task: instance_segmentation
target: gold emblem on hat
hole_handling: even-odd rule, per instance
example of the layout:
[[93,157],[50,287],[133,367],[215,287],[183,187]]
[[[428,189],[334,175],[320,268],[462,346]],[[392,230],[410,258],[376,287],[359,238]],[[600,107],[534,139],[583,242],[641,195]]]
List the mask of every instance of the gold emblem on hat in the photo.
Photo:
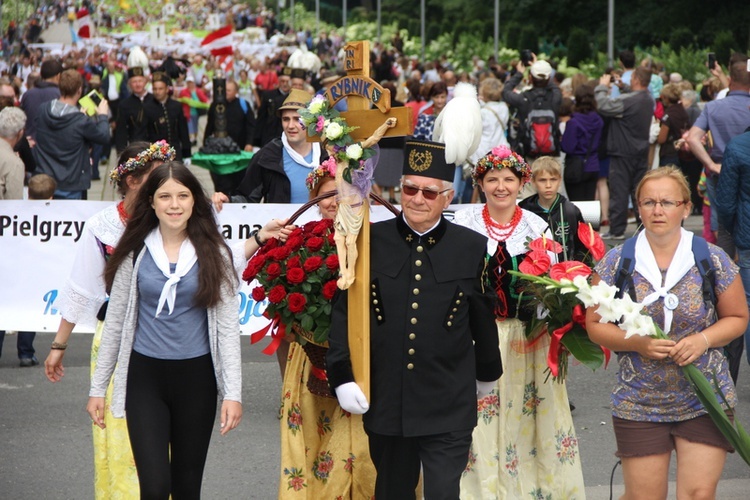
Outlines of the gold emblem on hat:
[[409,166],[413,171],[418,172],[423,172],[430,168],[432,161],[432,155],[430,151],[422,151],[412,150],[409,155]]

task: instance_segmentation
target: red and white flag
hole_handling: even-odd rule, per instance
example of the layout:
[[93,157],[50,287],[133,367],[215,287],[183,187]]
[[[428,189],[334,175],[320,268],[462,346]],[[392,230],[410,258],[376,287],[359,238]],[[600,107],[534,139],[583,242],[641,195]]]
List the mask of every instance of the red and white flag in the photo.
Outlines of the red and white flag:
[[90,18],[89,11],[85,8],[81,8],[76,14],[78,26],[78,31],[77,33],[80,38],[91,38],[90,23]]
[[232,55],[226,55],[222,56],[217,56],[217,61],[225,74],[232,73],[234,69],[234,60]]
[[201,43],[201,46],[210,50],[211,54],[215,56],[228,55],[233,54],[232,39],[232,32],[233,30],[231,25],[227,25],[207,35]]

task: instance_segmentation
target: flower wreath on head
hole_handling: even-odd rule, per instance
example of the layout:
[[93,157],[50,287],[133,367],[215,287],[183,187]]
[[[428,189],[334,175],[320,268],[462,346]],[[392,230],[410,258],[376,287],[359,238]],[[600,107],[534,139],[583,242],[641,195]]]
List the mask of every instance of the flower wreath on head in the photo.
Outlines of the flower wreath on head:
[[307,188],[310,192],[314,191],[319,184],[327,177],[335,180],[336,168],[336,161],[334,157],[330,157],[317,166],[307,175],[305,183]]
[[477,162],[472,171],[472,179],[474,187],[478,184],[478,180],[490,169],[502,170],[504,168],[508,168],[520,174],[522,186],[531,180],[531,169],[522,157],[505,146],[500,146],[494,148]]
[[353,140],[350,133],[358,128],[349,126],[345,119],[341,117],[338,111],[334,109],[323,95],[317,95],[308,103],[307,107],[299,110],[300,120],[310,137],[319,136],[323,142],[333,146],[333,158],[337,161],[345,161],[349,164],[342,174],[344,179],[351,184],[351,177],[352,169],[362,170],[365,160],[374,156],[375,152],[374,148],[363,148],[360,143]]
[[111,184],[118,184],[126,173],[132,172],[150,162],[157,161],[169,162],[175,159],[176,155],[175,149],[169,145],[166,141],[160,140],[150,145],[149,148],[139,153],[134,157],[129,159],[124,163],[119,165],[112,169],[109,176]]

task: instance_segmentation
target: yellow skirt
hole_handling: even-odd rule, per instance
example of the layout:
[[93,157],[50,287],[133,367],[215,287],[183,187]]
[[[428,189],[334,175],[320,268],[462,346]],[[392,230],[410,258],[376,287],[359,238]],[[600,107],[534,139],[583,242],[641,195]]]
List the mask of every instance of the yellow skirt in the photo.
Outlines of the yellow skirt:
[[513,319],[497,323],[504,372],[493,393],[478,402],[478,424],[473,433],[473,440],[468,464],[461,481],[461,500],[474,500],[546,498],[574,500],[586,498],[578,442],[569,407],[566,384],[553,382],[551,378],[545,382],[547,365],[546,359],[551,337],[547,334],[531,345],[525,339],[524,322]]
[[[94,449],[94,481],[95,499],[100,500],[136,500],[140,498],[139,484],[128,433],[126,418],[116,418],[112,415],[110,406],[113,387],[112,380],[110,382],[105,399],[105,414],[104,419],[106,428],[102,429],[92,423],[92,429]],[[93,340],[91,354],[91,371],[92,377],[95,370],[104,323],[99,321]]]
[[311,364],[302,347],[296,342],[291,345],[282,389],[281,424],[281,466],[278,499],[334,500],[338,499],[367,500],[373,499],[376,473],[370,458],[367,436],[364,430],[361,416],[350,414],[341,409],[336,399],[313,395],[307,388],[307,381],[311,374]]

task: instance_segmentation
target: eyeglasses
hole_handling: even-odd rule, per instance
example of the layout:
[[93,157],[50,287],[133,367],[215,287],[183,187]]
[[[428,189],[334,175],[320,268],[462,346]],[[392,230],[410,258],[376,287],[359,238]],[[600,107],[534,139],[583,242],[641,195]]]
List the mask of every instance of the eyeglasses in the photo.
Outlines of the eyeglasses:
[[423,196],[426,200],[435,200],[439,194],[443,194],[451,189],[446,189],[441,191],[437,191],[432,189],[424,188],[417,188],[417,187],[405,184],[402,184],[402,192],[408,196],[416,196],[419,191],[421,191]]
[[672,210],[688,202],[685,201],[678,201],[666,200],[658,201],[650,199],[646,199],[638,203],[639,207],[649,210],[653,210],[657,205],[661,205],[662,209],[666,211]]

